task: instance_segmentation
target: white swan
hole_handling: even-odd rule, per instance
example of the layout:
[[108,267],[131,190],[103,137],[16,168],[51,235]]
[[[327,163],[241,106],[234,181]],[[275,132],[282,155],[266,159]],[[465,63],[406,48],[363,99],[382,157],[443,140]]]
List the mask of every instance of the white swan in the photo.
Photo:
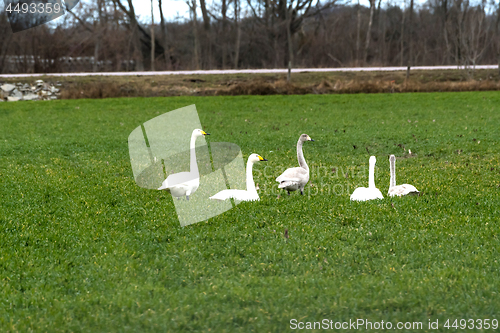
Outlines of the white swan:
[[390,155],[390,174],[391,172],[390,179],[390,186],[388,191],[388,195],[392,197],[393,196],[415,195],[419,195],[419,191],[412,185],[408,184],[398,185],[396,186],[395,163],[396,160],[395,155]]
[[200,129],[196,129],[192,132],[190,144],[190,172],[182,172],[169,175],[158,189],[159,190],[165,190],[170,191],[171,195],[180,199],[181,197],[186,196],[186,199],[189,200],[189,196],[197,190],[199,186],[199,173],[197,164],[195,146],[197,136],[211,135]]
[[358,201],[364,201],[376,199],[382,199],[384,198],[380,190],[376,188],[374,178],[374,172],[375,168],[376,160],[375,156],[371,156],[369,160],[369,188],[362,187],[356,188],[352,194],[349,200]]
[[252,169],[254,163],[261,161],[268,161],[257,154],[251,154],[248,159],[246,167],[246,190],[227,189],[219,192],[211,197],[210,199],[223,201],[232,198],[237,200],[246,201],[256,201],[260,200],[253,180]]
[[290,168],[284,171],[280,176],[276,178],[276,181],[280,183],[278,187],[285,189],[290,196],[290,191],[295,191],[299,188],[302,196],[303,192],[305,186],[309,180],[309,169],[307,164],[304,158],[302,148],[303,142],[308,141],[315,141],[306,134],[302,134],[299,138],[297,145],[297,155],[299,166],[300,167]]

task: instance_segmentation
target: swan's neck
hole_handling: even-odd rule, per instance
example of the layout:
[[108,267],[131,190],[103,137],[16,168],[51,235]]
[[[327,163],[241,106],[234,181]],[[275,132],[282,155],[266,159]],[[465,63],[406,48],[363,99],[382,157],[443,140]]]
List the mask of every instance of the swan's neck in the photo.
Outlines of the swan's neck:
[[390,161],[390,186],[389,188],[396,186],[396,182],[395,167],[395,159],[394,161]]
[[299,166],[309,171],[309,169],[304,157],[302,148],[303,144],[303,141],[299,139],[298,143],[297,144],[297,155]]
[[197,163],[195,147],[196,139],[197,137],[194,132],[191,137],[190,146],[190,173],[194,173],[198,175],[199,173]]
[[370,162],[369,167],[369,188],[375,188],[374,175],[375,167],[375,163]]
[[249,161],[248,160],[246,167],[246,190],[249,191],[256,192],[255,184],[253,178],[252,170],[253,166],[253,162]]

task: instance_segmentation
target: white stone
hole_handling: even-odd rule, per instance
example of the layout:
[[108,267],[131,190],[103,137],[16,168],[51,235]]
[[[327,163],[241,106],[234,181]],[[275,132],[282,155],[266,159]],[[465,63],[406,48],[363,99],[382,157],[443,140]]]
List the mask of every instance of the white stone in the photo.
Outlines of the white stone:
[[22,98],[23,96],[22,91],[21,93],[18,89],[14,89],[11,93],[10,95],[13,97]]
[[8,93],[15,89],[15,85],[9,84],[5,84],[1,86],[0,85],[0,89],[4,90],[3,91]]
[[23,100],[36,100],[40,97],[38,95],[29,93],[23,96]]
[[17,97],[13,97],[9,96],[8,98],[7,96],[7,101],[10,102],[15,102],[20,100],[21,99]]

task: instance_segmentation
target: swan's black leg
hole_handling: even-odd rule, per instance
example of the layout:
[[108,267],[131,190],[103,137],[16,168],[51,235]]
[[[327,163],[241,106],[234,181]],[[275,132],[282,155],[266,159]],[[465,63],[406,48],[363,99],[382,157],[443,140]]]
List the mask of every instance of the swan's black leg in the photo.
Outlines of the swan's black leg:
[[186,198],[189,202],[189,196],[186,196]]
[[290,195],[290,191],[287,191],[288,195],[289,197]]
[[303,191],[301,189],[300,191],[301,195],[303,195]]

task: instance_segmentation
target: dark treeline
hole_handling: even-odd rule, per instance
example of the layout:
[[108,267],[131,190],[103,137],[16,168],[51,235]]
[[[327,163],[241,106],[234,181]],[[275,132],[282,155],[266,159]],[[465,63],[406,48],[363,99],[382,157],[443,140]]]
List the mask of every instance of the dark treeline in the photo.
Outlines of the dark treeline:
[[290,64],[295,67],[400,66],[441,65],[461,65],[472,67],[477,64],[495,64],[500,62],[500,3],[492,0],[432,0],[417,6],[413,0],[407,0],[403,8],[381,0],[369,0],[370,7],[333,0],[322,2],[310,0],[216,0],[209,6],[205,0],[187,0],[190,10],[190,18],[182,21],[165,21],[162,0],[155,0],[153,5],[160,6],[161,16],[154,22],[139,22],[131,0],[93,0],[79,5],[58,21],[13,34],[5,11],[0,16],[0,73],[14,73],[91,71],[171,70],[243,68],[283,68]]

